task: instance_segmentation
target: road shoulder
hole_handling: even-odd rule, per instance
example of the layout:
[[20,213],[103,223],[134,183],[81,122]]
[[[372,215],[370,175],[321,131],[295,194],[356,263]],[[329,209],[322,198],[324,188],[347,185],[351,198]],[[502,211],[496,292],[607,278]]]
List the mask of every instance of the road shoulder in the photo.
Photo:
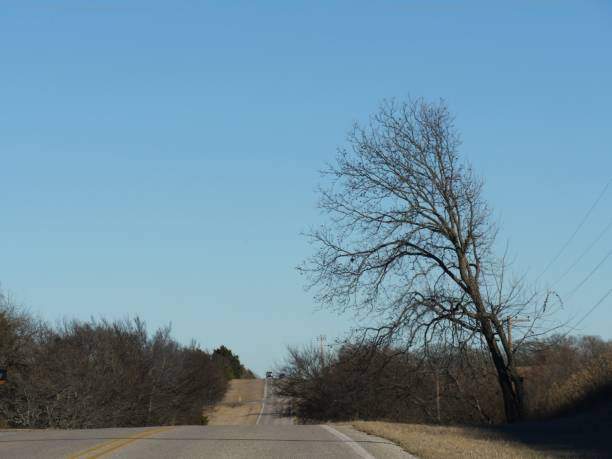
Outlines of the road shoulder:
[[359,448],[363,449],[367,455],[362,454],[359,456],[363,459],[374,459],[378,458],[393,459],[418,459],[404,450],[399,446],[391,441],[383,438],[360,431],[347,424],[334,424],[323,426],[332,429],[341,434],[335,436],[347,442],[347,447],[352,447],[356,446],[355,451]]
[[[541,459],[559,456],[552,451],[533,448],[507,435],[501,431],[473,426],[452,426],[396,423],[377,421],[357,421],[352,424],[358,430],[386,438],[424,459],[444,457],[451,458],[481,457],[485,458],[494,457],[501,459],[513,459],[518,457],[529,459]],[[556,451],[560,453],[566,452],[570,457],[577,457],[571,451]]]

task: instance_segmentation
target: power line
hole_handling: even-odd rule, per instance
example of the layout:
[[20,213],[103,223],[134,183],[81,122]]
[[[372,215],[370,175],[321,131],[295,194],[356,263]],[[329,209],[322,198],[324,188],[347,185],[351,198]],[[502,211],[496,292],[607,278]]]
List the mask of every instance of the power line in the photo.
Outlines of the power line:
[[576,266],[577,266],[587,253],[589,253],[592,248],[599,242],[612,227],[612,219],[608,224],[603,230],[597,237],[568,268],[554,283],[553,286],[558,285],[560,281],[564,279],[567,274]]
[[612,294],[612,287],[594,306],[590,308],[587,312],[572,328],[572,330],[576,329],[591,313],[595,311],[595,309],[601,305],[606,298]]
[[566,300],[569,300],[576,292],[578,290],[584,285],[607,260],[611,255],[612,257],[612,250],[610,250],[605,256],[581,282],[566,296]]
[[536,279],[536,282],[540,280],[542,277],[559,258],[570,244],[589,218],[591,214],[605,194],[607,190],[612,183],[612,177],[606,184],[591,207],[589,209],[574,231],[569,238],[561,248]]

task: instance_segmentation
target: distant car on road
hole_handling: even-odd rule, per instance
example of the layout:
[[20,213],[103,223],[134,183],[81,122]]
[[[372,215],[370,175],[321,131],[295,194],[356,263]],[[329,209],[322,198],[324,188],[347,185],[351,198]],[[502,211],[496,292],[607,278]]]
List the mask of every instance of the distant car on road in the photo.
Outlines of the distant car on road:
[[273,378],[273,373],[271,371],[267,371],[266,374],[266,378]]
[[286,374],[285,376],[285,373],[279,373],[278,375],[278,379],[282,379],[285,378]]

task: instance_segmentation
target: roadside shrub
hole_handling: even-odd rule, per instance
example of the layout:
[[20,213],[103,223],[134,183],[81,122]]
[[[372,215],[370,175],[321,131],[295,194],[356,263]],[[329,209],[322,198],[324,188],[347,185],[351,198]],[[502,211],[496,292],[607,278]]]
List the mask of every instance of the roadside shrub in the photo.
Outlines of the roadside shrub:
[[612,384],[612,353],[598,356],[589,361],[584,368],[572,374],[566,379],[554,383],[551,387],[544,401],[545,407],[544,414],[551,416],[590,408],[595,402],[599,400],[601,393],[608,392]]
[[[291,348],[283,371],[289,376],[280,385],[284,395],[293,397],[296,414],[306,420],[382,420],[412,423],[478,423],[493,424],[504,422],[503,406],[495,374],[492,370],[488,355],[475,349],[442,348],[429,350],[426,356],[397,349],[347,344],[335,353],[322,356],[318,350],[312,347],[301,349]],[[527,343],[515,357],[520,364],[519,373],[525,380],[526,402],[531,418],[548,417],[582,409],[612,392],[612,344],[594,336],[578,338],[554,336],[546,340]]]
[[253,379],[255,376],[252,371],[248,369],[241,363],[240,358],[224,345],[223,345],[213,351],[212,357],[218,364],[224,368],[227,379]]
[[583,409],[589,404],[589,400],[598,397],[598,393],[605,391],[607,386],[612,385],[612,343],[593,336],[576,337],[554,336],[546,340],[530,344],[520,357],[524,364],[521,368],[524,377],[529,413],[532,418],[539,418],[555,416],[568,412]]
[[221,400],[229,382],[224,364],[194,344],[187,346],[180,345],[171,337],[169,328],[163,328],[150,335],[141,319],[117,321],[68,321],[54,328],[35,319],[0,294],[0,366],[8,367],[9,375],[7,384],[0,386],[0,422],[11,426],[26,427],[82,428],[179,424],[200,424],[202,420],[202,408]]
[[441,364],[414,354],[400,353],[393,349],[382,351],[375,348],[345,346],[336,354],[327,356],[324,363],[315,348],[291,349],[287,364],[283,370],[288,375],[280,384],[282,394],[294,398],[294,410],[299,417],[306,419],[341,421],[358,419],[367,420],[384,420],[400,422],[443,422],[447,423],[466,422],[496,422],[504,417],[494,374],[484,364],[486,355],[474,355],[470,367],[464,364],[463,358]]

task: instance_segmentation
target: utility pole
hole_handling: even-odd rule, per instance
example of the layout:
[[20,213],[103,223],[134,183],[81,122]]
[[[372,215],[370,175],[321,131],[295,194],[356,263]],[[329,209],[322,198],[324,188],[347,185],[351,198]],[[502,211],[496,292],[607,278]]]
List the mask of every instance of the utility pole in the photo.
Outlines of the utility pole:
[[440,404],[440,392],[439,377],[439,373],[437,369],[435,371],[436,397],[436,400],[437,418],[438,423],[441,423]]
[[511,353],[513,352],[513,346],[512,331],[513,323],[530,322],[529,316],[528,315],[526,319],[515,319],[514,320],[512,316],[507,316],[505,320],[506,321],[507,335],[508,347]]
[[440,425],[441,421],[441,404],[440,381],[440,371],[438,367],[427,369],[421,369],[420,372],[424,374],[427,378],[427,380],[430,375],[432,377],[435,388],[435,407],[436,409],[435,414],[435,418]]
[[510,350],[511,353],[513,349],[512,340],[512,317],[508,315],[507,320],[507,334],[508,346]]
[[324,343],[326,339],[326,336],[324,335],[319,335],[318,338],[320,346],[320,357],[321,367],[325,366],[324,365]]

